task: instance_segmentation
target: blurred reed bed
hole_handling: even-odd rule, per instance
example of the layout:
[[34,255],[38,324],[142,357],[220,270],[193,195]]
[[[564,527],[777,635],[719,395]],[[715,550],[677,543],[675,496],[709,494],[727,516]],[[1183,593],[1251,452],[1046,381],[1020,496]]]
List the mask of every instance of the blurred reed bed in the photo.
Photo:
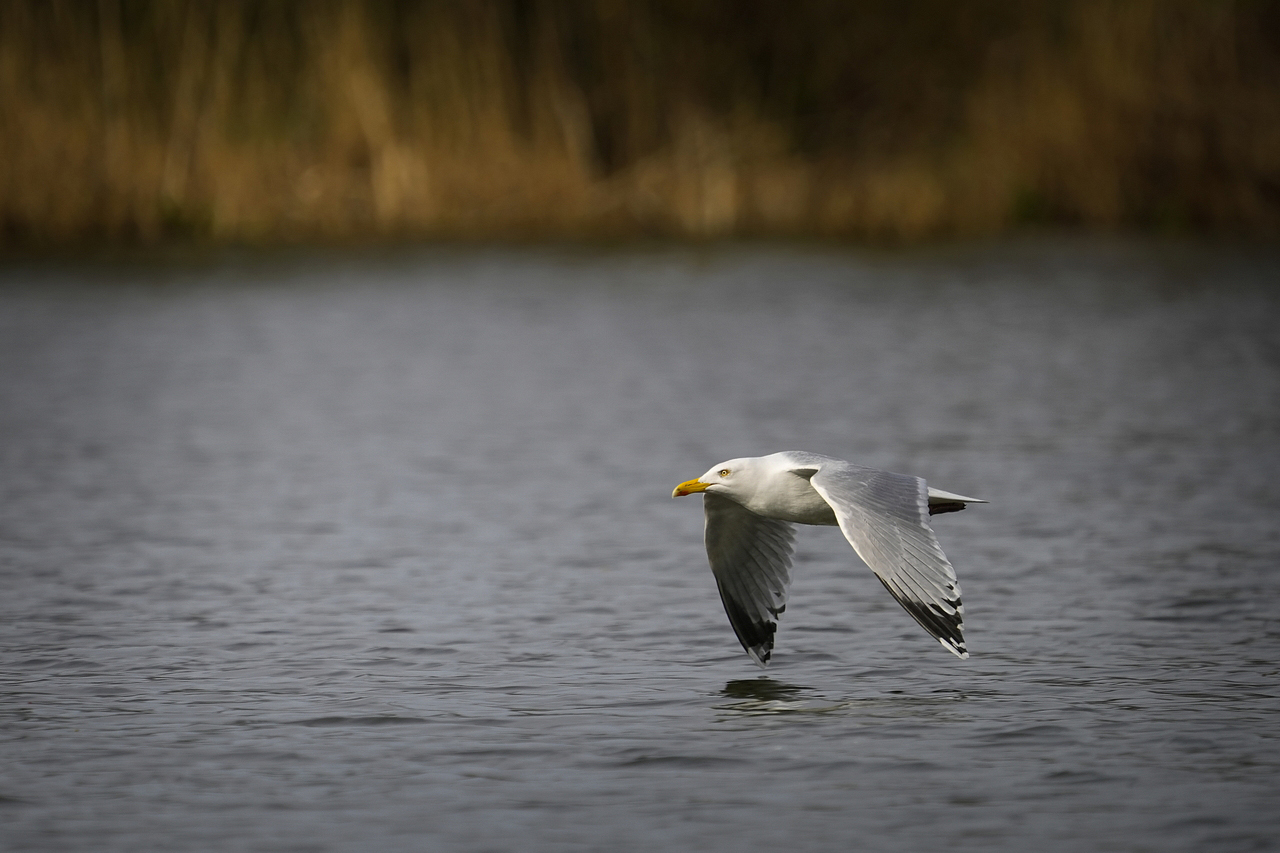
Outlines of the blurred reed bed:
[[0,242],[10,245],[179,239],[278,241],[339,239],[805,235],[880,240],[991,234],[1029,224],[1280,235],[1280,4],[1192,0],[821,2],[814,0],[586,0],[582,2],[399,0],[5,0],[0,3]]

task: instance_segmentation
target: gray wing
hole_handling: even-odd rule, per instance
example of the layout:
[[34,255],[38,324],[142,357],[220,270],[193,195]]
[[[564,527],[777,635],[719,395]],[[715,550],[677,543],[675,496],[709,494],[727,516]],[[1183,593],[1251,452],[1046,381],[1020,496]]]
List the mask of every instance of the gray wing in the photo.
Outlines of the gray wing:
[[710,564],[729,620],[744,649],[761,666],[767,665],[773,648],[777,616],[785,610],[794,538],[792,525],[784,521],[762,517],[721,496],[706,492],[704,496],[705,525],[704,538]]
[[968,657],[963,635],[961,594],[955,574],[929,524],[929,491],[921,478],[853,466],[827,464],[811,477],[811,484],[834,510],[839,526],[855,550],[897,600],[942,645],[963,659]]

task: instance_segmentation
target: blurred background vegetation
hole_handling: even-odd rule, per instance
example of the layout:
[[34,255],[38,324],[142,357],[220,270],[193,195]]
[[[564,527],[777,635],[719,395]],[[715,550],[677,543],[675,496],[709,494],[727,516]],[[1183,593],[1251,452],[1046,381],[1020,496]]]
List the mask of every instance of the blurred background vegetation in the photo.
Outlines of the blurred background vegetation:
[[12,247],[181,240],[269,242],[419,238],[564,238],[812,236],[884,241],[995,234],[1025,225],[1280,236],[1280,3],[1240,0],[865,0],[580,0],[0,0],[0,244]]

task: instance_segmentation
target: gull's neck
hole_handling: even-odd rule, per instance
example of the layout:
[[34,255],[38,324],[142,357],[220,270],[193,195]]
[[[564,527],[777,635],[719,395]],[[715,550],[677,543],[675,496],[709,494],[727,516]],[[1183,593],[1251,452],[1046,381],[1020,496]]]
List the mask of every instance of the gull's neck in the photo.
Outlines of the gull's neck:
[[755,490],[740,503],[747,509],[761,516],[799,523],[818,525],[836,525],[837,521],[831,507],[813,488],[809,479],[825,458],[810,454],[798,455],[784,452],[754,459]]

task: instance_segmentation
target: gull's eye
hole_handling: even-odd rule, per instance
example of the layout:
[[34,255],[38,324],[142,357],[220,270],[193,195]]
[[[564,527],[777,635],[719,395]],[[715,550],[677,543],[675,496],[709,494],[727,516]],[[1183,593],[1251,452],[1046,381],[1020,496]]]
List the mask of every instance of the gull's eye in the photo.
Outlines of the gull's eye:
[[726,468],[721,470],[717,473],[721,478],[728,477],[731,473],[730,469]]

